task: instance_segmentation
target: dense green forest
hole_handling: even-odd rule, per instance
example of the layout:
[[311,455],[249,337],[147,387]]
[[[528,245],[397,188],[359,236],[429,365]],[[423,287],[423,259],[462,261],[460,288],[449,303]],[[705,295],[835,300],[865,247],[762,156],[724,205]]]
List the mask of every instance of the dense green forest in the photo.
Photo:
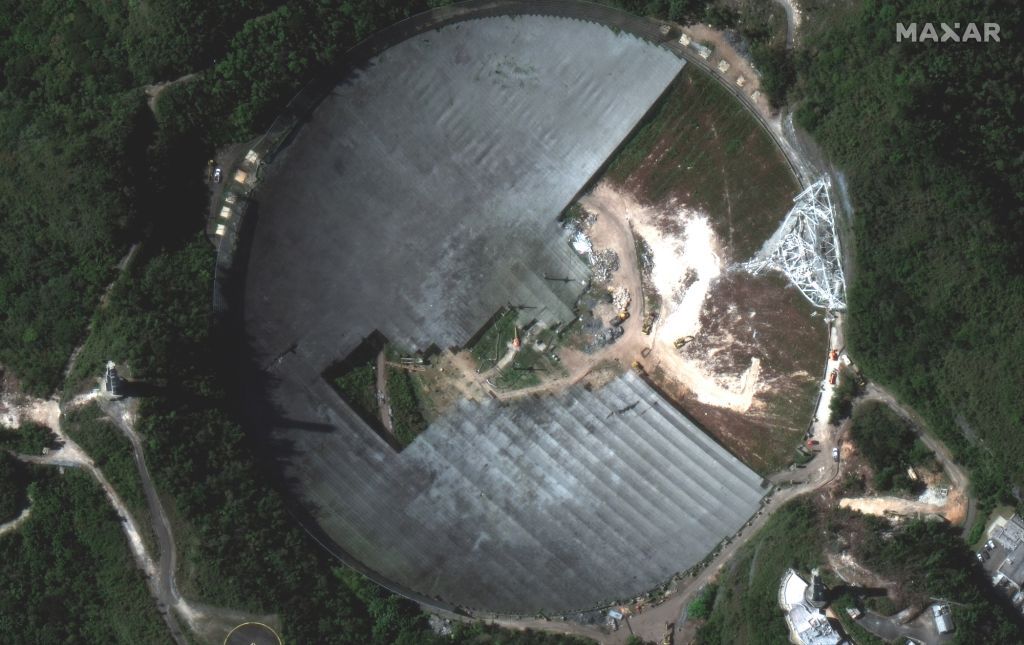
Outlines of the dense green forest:
[[154,558],[159,557],[159,552],[156,547],[156,539],[152,531],[151,516],[140,476],[132,455],[131,443],[94,403],[70,411],[63,415],[61,425],[63,431],[87,453],[117,492],[138,524],[141,536]]
[[0,524],[7,522],[16,518],[28,504],[27,491],[28,482],[27,469],[22,463],[6,452],[0,450]]
[[[1024,485],[1024,460],[1004,447],[1019,444],[1024,426],[1024,361],[1024,325],[1019,321],[1024,310],[1024,125],[1020,87],[1024,87],[1024,50],[1021,43],[1023,5],[992,0],[903,0],[892,2],[835,3],[815,1],[801,3],[812,26],[799,59],[798,118],[847,175],[853,210],[854,258],[849,296],[849,343],[868,375],[889,386],[920,412],[971,469],[974,490],[984,498],[1006,497],[1013,486]],[[1000,23],[1002,43],[895,43],[895,22],[951,20]]]
[[889,491],[896,490],[915,494],[925,487],[922,481],[913,481],[908,474],[908,467],[922,467],[938,470],[938,464],[933,454],[916,435],[910,425],[889,408],[886,404],[872,401],[860,405],[853,414],[850,436],[860,453],[864,455],[874,471],[873,484],[877,491]]
[[[337,64],[346,49],[379,28],[430,6],[426,0],[238,1],[152,0],[145,2],[44,1],[7,7],[0,13],[0,178],[0,360],[32,394],[47,394],[59,385],[63,366],[83,336],[86,324],[131,240],[182,234],[200,227],[206,196],[200,165],[218,144],[249,138],[264,128],[296,90],[317,74]],[[157,125],[146,104],[145,87],[188,74],[195,75],[168,88],[161,98],[163,120]]]
[[8,643],[170,643],[170,637],[130,553],[118,516],[106,499],[97,483],[86,473],[73,469],[60,476],[55,469],[35,468],[32,473],[33,482],[30,487],[32,505],[30,518],[15,531],[0,538],[0,620],[0,633]]
[[18,453],[29,455],[39,455],[46,449],[56,445],[56,438],[49,428],[33,422],[25,422],[16,430],[0,429],[0,449],[4,449]]
[[[869,569],[899,581],[900,606],[913,603],[923,606],[935,598],[942,598],[953,603],[957,628],[952,643],[1018,643],[1019,625],[1015,626],[1007,616],[1015,615],[1006,599],[992,588],[989,578],[979,566],[962,540],[958,529],[941,522],[914,520],[894,528],[887,519],[850,512],[832,512],[826,520],[827,532],[837,538],[846,537],[841,546],[849,548],[855,558]],[[849,535],[857,535],[858,539],[850,539]]]

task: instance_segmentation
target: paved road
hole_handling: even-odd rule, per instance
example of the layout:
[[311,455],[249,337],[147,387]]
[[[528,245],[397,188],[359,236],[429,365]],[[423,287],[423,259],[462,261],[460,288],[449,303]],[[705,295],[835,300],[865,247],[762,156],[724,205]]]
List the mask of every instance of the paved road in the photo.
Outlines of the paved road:
[[156,582],[161,602],[168,606],[175,607],[183,602],[176,585],[175,575],[176,567],[176,548],[169,520],[152,480],[145,458],[144,450],[139,436],[130,423],[130,412],[125,401],[112,401],[97,398],[98,406],[105,412],[131,443],[132,452],[146,497],[152,518],[153,529],[156,536],[159,553]]
[[379,408],[379,417],[386,431],[393,436],[394,433],[391,416],[389,412],[391,407],[389,394],[387,384],[387,359],[385,350],[383,348],[378,354],[376,361],[376,392]]
[[785,12],[787,24],[787,28],[786,43],[787,49],[792,49],[794,45],[797,27],[797,20],[796,11],[793,5],[793,0],[775,0],[776,4],[780,5]]
[[[124,530],[129,540],[129,545],[139,567],[146,575],[146,583],[158,604],[158,608],[175,642],[181,645],[185,645],[189,642],[176,617],[169,609],[174,606],[161,581],[160,569],[148,552],[142,540],[138,524],[119,495],[90,457],[61,429],[59,421],[60,413],[59,409],[55,409],[48,416],[50,428],[57,436],[63,447],[44,456],[19,456],[23,461],[43,465],[66,467],[78,467],[87,470],[100,484],[110,502],[121,518]],[[89,398],[79,398],[72,405],[88,402]],[[57,408],[57,401],[47,401],[45,405]]]
[[87,470],[100,484],[108,499],[119,515],[136,563],[146,576],[146,582],[174,641],[180,645],[186,645],[194,641],[183,628],[178,618],[184,619],[193,634],[205,642],[220,642],[234,626],[255,620],[275,622],[272,616],[259,617],[230,609],[208,606],[190,602],[181,595],[176,584],[176,549],[171,525],[148,469],[141,439],[133,425],[134,417],[130,401],[106,401],[92,393],[77,397],[65,405],[70,408],[96,402],[129,440],[146,497],[159,550],[159,559],[154,559],[142,540],[139,525],[117,492],[86,452],[62,430],[59,422],[61,411],[56,401],[35,401],[31,404],[41,410],[33,419],[45,423],[57,436],[62,446],[46,455],[18,455],[20,460],[34,464]]
[[917,619],[906,624],[901,624],[892,617],[886,617],[871,611],[866,612],[857,622],[862,628],[878,637],[890,642],[911,638],[928,645],[939,645],[953,640],[953,634],[940,635],[937,631],[929,610],[925,610]]
[[[168,607],[173,608],[188,624],[192,632],[211,642],[219,642],[235,626],[251,621],[257,617],[231,609],[204,605],[189,601],[181,595],[176,583],[177,553],[171,524],[153,481],[147,465],[141,438],[134,427],[136,403],[129,399],[114,401],[96,399],[99,405],[131,443],[133,456],[146,497],[159,549],[159,558],[153,579],[161,611],[165,612]],[[269,617],[259,617],[265,621]]]

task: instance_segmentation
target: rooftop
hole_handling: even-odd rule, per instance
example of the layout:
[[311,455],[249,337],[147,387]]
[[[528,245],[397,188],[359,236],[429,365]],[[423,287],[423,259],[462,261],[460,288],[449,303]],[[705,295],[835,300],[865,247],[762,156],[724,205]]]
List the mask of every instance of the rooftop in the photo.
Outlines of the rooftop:
[[787,612],[786,621],[794,641],[806,645],[837,645],[844,640],[825,615],[823,611],[810,606],[805,600],[805,593],[810,585],[798,574],[791,569],[786,572],[781,582],[779,592],[779,604]]
[[1009,580],[1019,588],[1024,586],[1024,542],[1020,542],[1013,550],[1009,552],[1002,564],[998,567],[998,572]]
[[994,529],[991,534],[992,540],[999,543],[1008,551],[1013,551],[1019,544],[1024,543],[1024,519],[1019,515],[1015,514],[1001,526]]

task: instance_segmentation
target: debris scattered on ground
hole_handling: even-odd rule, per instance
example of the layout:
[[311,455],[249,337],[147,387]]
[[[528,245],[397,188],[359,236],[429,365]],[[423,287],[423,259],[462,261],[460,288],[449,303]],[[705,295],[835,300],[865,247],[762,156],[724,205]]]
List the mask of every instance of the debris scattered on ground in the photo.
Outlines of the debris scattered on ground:
[[612,274],[619,269],[619,259],[617,254],[611,249],[602,249],[595,251],[591,251],[589,255],[592,273],[592,279],[596,282],[608,282],[611,278]]
[[628,311],[631,301],[629,290],[624,287],[617,287],[612,293],[613,305],[616,311],[620,312],[624,311]]
[[571,237],[571,243],[575,251],[579,254],[585,256],[589,256],[592,251],[592,243],[589,237],[581,230],[577,230]]

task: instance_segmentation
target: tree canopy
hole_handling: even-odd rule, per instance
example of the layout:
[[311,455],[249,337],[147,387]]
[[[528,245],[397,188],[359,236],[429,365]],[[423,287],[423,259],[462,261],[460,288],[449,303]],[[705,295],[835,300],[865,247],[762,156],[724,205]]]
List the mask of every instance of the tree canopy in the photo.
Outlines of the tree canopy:
[[[1024,462],[1002,447],[1019,442],[1024,420],[1024,400],[1019,396],[1024,379],[1024,326],[1019,323],[1024,307],[1024,126],[1019,88],[1024,86],[1024,52],[1020,44],[1022,5],[986,0],[904,0],[884,3],[867,0],[847,14],[834,15],[830,6],[812,2],[805,8],[818,29],[810,33],[800,60],[799,119],[846,174],[854,210],[851,240],[855,249],[849,289],[849,340],[852,352],[870,376],[894,389],[920,411],[971,468],[976,490],[985,497],[1006,497],[1013,485],[1024,485]],[[952,16],[962,21],[999,22],[1003,42],[946,44],[895,42],[895,22],[923,22]]]

